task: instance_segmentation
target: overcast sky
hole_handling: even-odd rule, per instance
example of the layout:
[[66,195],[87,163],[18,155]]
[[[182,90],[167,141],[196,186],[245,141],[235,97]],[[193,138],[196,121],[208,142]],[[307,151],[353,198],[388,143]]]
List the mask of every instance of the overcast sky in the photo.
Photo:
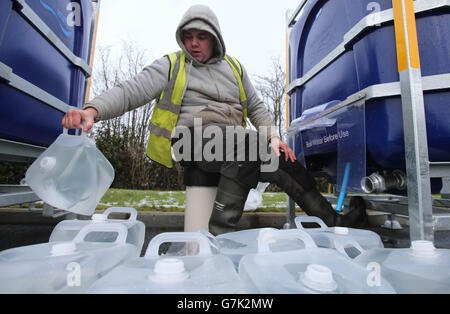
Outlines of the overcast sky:
[[151,61],[168,53],[179,50],[175,37],[176,28],[183,15],[190,6],[196,4],[203,4],[208,6],[215,12],[218,17],[222,32],[227,48],[227,53],[237,58],[246,68],[251,75],[264,75],[268,73],[271,63],[271,57],[280,58],[281,64],[285,65],[285,54],[286,12],[297,8],[300,0],[204,0],[200,1],[182,0],[102,0],[97,37],[97,44],[121,47],[121,40],[134,40],[142,49],[146,49],[149,53]]

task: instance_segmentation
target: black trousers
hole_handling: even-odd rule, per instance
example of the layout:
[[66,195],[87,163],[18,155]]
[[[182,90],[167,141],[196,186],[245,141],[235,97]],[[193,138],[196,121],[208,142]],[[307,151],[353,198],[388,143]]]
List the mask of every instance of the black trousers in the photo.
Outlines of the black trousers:
[[[267,145],[267,141],[256,131],[248,130],[238,127],[215,126],[216,133],[214,137],[196,136],[194,128],[190,128],[180,136],[172,138],[172,145],[176,158],[184,168],[184,184],[187,186],[218,186],[221,176],[227,177],[245,188],[252,188],[256,187],[259,177],[259,169],[261,162],[260,155],[268,156]],[[202,136],[208,126],[201,130]],[[259,154],[263,149],[265,149],[264,154]],[[230,132],[229,129],[234,129],[234,132]]]

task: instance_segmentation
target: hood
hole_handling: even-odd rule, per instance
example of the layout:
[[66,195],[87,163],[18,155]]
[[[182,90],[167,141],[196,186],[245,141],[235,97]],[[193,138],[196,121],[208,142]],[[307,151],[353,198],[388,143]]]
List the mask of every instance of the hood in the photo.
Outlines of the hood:
[[219,24],[217,17],[213,11],[208,7],[204,5],[194,5],[187,10],[177,28],[176,37],[177,42],[186,55],[188,59],[193,60],[193,62],[199,65],[201,64],[194,59],[186,50],[182,40],[182,32],[185,27],[199,29],[207,31],[215,37],[216,41],[216,46],[212,58],[206,63],[214,63],[223,59],[226,54],[226,50],[224,40],[223,40]]

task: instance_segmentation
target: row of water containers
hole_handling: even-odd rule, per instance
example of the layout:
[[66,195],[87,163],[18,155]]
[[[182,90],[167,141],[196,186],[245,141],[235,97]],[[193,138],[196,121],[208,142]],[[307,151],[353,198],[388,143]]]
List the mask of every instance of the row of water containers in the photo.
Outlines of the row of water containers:
[[[222,294],[245,293],[292,294],[417,293],[450,293],[450,250],[435,248],[432,242],[414,241],[409,249],[389,249],[384,247],[379,236],[371,231],[347,228],[328,227],[317,217],[296,217],[297,229],[281,230],[271,228],[253,229],[228,233],[215,237],[206,231],[161,233],[152,239],[141,258],[141,252],[144,244],[145,226],[137,217],[135,208],[108,208],[103,214],[94,214],[91,220],[65,220],[56,225],[47,243],[14,248],[0,252],[0,293],[93,293]],[[128,219],[111,219],[110,214],[119,212],[131,214]],[[305,228],[306,223],[316,223],[319,228]]]

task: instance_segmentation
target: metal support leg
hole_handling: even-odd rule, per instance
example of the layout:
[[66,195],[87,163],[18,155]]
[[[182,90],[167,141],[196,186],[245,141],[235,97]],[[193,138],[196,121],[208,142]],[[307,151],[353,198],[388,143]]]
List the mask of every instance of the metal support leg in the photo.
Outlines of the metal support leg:
[[[288,229],[295,228],[295,203],[292,198],[291,198],[286,193],[287,202],[286,219],[286,223],[284,224],[283,229]],[[289,32],[290,34],[289,25],[289,17],[292,13],[288,10],[285,15],[286,21],[286,37],[285,35],[286,43],[286,84],[286,88],[289,84],[289,68],[290,64],[289,43]],[[290,98],[287,92],[286,95],[286,131],[289,127],[290,122],[289,118],[290,102]]]
[[432,205],[427,137],[421,72],[413,0],[393,0],[395,28],[397,47],[398,63],[401,85],[403,117],[405,144],[405,154],[407,174],[408,206],[410,225],[410,240],[434,240]]
[[287,209],[286,222],[284,226],[283,225],[283,229],[288,229],[295,228],[295,215],[296,217],[295,210],[295,205],[296,205],[292,198],[291,198],[287,195],[286,194],[287,200]]
[[450,199],[450,177],[443,177],[442,179],[442,183],[443,185],[441,191],[440,190],[441,197],[446,199]]

